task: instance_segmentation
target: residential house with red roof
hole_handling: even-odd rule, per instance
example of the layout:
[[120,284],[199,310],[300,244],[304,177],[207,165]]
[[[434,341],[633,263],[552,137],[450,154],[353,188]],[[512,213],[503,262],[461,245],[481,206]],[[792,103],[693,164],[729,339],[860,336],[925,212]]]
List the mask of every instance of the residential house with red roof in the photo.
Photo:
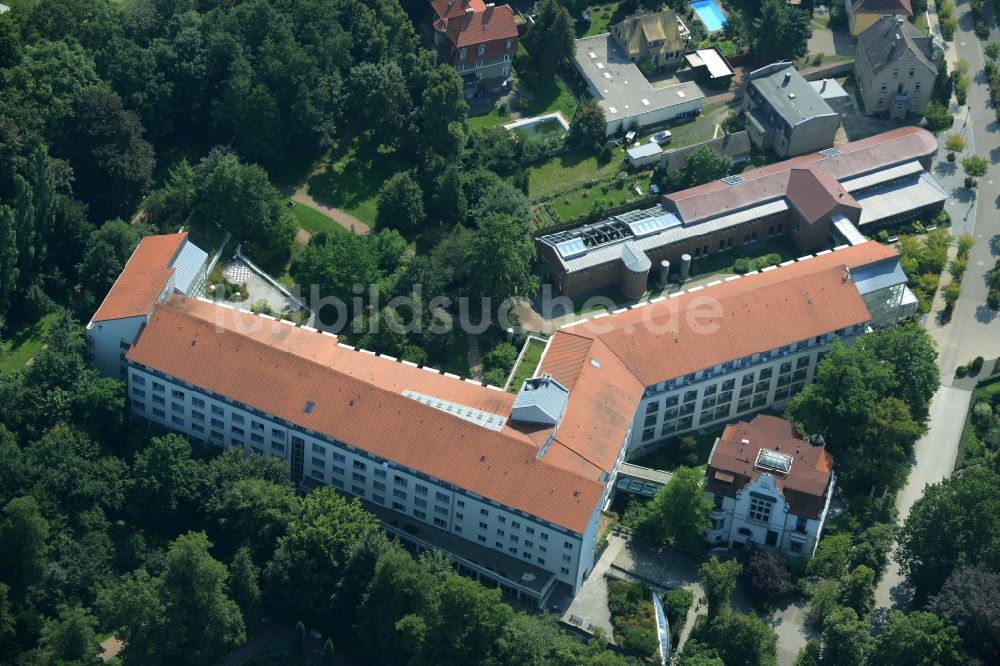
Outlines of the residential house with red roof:
[[436,45],[441,58],[454,67],[464,81],[464,91],[467,98],[471,98],[479,92],[498,92],[510,74],[512,62],[518,46],[518,32],[513,9],[508,5],[497,5],[479,0],[431,0],[430,19]]
[[761,414],[749,422],[741,421],[727,426],[713,446],[706,471],[705,491],[714,504],[710,514],[711,523],[705,535],[710,544],[738,550],[757,547],[771,548],[788,557],[812,556],[820,538],[830,506],[836,479],[832,458],[826,450],[821,436],[814,435],[807,441],[797,436],[791,423],[780,418]]

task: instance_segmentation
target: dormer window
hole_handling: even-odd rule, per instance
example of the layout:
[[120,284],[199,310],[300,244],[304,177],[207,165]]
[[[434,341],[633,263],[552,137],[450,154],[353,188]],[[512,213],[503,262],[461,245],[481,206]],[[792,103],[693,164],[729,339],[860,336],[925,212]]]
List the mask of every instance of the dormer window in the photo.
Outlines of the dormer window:
[[466,57],[467,49],[462,47],[459,51],[459,59],[464,60]]
[[481,44],[477,46],[477,54],[481,56],[482,55],[484,55],[486,49],[486,45],[485,44]]
[[512,40],[508,39],[505,43],[505,48],[506,50],[510,50],[512,47]]

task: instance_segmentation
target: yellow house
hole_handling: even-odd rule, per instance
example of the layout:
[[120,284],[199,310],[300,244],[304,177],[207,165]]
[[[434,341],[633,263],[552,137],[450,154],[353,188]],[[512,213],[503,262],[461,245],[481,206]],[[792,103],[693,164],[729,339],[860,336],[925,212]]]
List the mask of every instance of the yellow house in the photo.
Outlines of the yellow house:
[[910,0],[844,0],[845,10],[847,14],[850,33],[852,37],[857,37],[868,28],[878,21],[883,16],[889,15],[911,17],[913,12]]

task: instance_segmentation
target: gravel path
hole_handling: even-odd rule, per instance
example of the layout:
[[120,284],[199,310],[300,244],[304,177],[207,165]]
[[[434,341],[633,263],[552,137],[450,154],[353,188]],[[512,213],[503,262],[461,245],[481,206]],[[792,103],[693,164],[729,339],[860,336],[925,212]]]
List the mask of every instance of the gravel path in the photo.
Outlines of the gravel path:
[[303,188],[295,192],[291,197],[292,200],[299,204],[307,206],[325,215],[340,225],[358,235],[367,235],[371,230],[369,226],[357,218],[343,210],[338,208],[327,206],[318,202],[310,195]]

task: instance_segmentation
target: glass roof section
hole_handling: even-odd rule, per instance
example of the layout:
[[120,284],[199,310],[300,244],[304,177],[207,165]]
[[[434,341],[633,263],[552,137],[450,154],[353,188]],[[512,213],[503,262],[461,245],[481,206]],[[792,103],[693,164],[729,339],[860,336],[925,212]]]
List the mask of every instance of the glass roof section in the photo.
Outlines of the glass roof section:
[[760,449],[756,463],[756,467],[766,470],[777,472],[785,475],[789,472],[792,462],[792,457],[773,450],[765,449]]
[[409,390],[403,390],[402,395],[439,410],[453,415],[485,428],[499,432],[507,421],[505,417],[428,395]]

